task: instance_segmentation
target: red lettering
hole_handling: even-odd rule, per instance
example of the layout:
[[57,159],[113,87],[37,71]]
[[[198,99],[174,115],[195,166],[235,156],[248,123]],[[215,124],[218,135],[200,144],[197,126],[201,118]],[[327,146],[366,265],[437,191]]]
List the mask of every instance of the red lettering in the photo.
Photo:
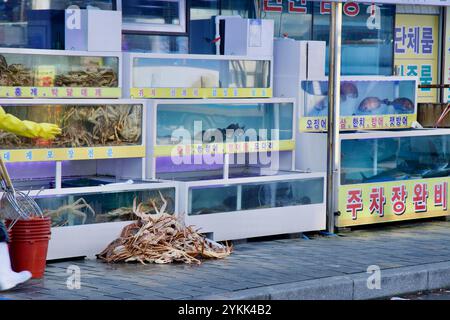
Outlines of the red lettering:
[[344,4],[343,9],[344,12],[347,16],[352,17],[357,16],[360,12],[360,8],[358,3],[350,2]]
[[394,186],[392,189],[392,199],[391,197],[392,205],[392,209],[395,215],[401,215],[405,212],[406,208],[406,203],[407,193],[405,184],[400,186]]
[[306,0],[301,0],[300,2],[300,6],[296,6],[296,2],[292,0],[289,0],[289,7],[288,7],[290,14],[291,12],[296,13],[307,13]]
[[282,4],[282,0],[275,0],[276,4],[277,5],[271,4],[269,4],[269,0],[264,0],[263,5],[263,9],[264,11],[273,12],[282,12],[283,8]]
[[384,216],[384,208],[386,201],[386,199],[384,195],[384,187],[373,187],[369,196],[370,204],[369,210],[372,215],[375,211],[379,216],[382,217]]
[[331,12],[331,2],[327,1],[322,1],[320,4],[320,14],[330,14]]
[[435,185],[434,190],[434,205],[437,207],[441,206],[444,211],[448,210],[447,209],[447,204],[448,186],[448,182],[444,182],[439,184]]
[[357,213],[363,209],[362,196],[362,192],[359,188],[355,190],[349,190],[348,193],[347,198],[346,211],[352,213],[352,219],[355,220],[357,219]]
[[419,183],[421,184],[416,184],[414,187],[414,194],[413,198],[414,208],[415,212],[426,212],[427,210],[427,201],[428,195],[427,188],[427,184],[423,183]]

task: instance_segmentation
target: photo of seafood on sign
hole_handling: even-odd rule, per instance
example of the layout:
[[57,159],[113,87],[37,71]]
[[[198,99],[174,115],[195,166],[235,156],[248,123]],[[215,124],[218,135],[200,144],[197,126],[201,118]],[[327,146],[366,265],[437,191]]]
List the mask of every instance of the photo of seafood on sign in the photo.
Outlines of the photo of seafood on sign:
[[[390,77],[343,77],[340,86],[340,122],[341,130],[388,129],[398,129],[411,127],[412,122],[416,121],[417,117],[416,88],[418,79],[409,77],[404,78]],[[300,122],[300,131],[307,131],[314,132],[327,130],[328,102],[328,81],[302,81],[301,86],[301,96],[300,109],[301,115]]]

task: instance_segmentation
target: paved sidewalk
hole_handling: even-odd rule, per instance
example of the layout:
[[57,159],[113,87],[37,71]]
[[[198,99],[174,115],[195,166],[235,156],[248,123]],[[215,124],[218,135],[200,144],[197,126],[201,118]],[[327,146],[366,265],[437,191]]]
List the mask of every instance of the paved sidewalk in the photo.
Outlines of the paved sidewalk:
[[[433,221],[405,225],[385,226],[375,229],[345,233],[338,237],[324,237],[318,236],[311,240],[295,239],[253,242],[237,245],[232,256],[225,260],[207,261],[200,266],[180,265],[152,265],[128,264],[110,265],[94,260],[82,260],[49,264],[44,280],[34,280],[12,291],[0,294],[0,297],[15,299],[247,299],[251,298],[276,299],[359,299],[384,297],[450,286],[450,221]],[[382,290],[367,290],[367,269],[371,264],[381,267]],[[70,264],[81,268],[81,290],[67,290],[66,282],[69,276],[66,272]]]

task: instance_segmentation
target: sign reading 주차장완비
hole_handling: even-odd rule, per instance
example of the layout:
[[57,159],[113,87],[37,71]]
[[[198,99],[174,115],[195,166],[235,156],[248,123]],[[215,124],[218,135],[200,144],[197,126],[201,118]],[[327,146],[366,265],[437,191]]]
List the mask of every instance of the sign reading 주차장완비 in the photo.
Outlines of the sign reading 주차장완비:
[[[418,77],[420,84],[435,84],[439,82],[438,76],[439,54],[439,15],[428,15],[396,14],[396,23],[394,35],[394,62],[397,75]],[[418,89],[418,102],[432,103],[437,102],[438,96],[437,89]]]
[[339,209],[340,215],[337,222],[337,227],[344,227],[376,223],[445,216],[450,214],[448,206],[449,202],[449,193],[448,187],[450,182],[450,178],[434,178],[432,179],[426,179],[403,181],[382,182],[352,185],[341,185],[339,189]]

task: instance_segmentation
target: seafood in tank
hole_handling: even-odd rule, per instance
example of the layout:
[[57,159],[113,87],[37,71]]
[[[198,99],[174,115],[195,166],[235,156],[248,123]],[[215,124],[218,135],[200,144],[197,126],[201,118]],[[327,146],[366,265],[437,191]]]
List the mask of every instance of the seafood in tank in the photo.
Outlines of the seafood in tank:
[[[378,115],[407,114],[414,114],[416,110],[416,82],[413,80],[380,80],[344,80],[341,84],[341,116]],[[302,81],[301,86],[304,93],[304,114],[306,117],[327,116],[328,112],[328,81]]]
[[[198,215],[247,210],[282,207],[315,204],[323,202],[323,179],[313,178],[308,179],[303,179],[282,181],[249,183],[244,183],[226,186],[225,185],[196,187],[190,189],[189,198],[191,205],[189,215]],[[239,208],[237,199],[241,199]],[[279,180],[283,180],[282,176]]]
[[56,124],[62,129],[62,133],[52,140],[35,139],[20,137],[14,134],[5,132],[0,130],[0,141],[2,148],[14,149],[51,147],[56,148],[66,148],[108,146],[116,146],[137,145],[141,144],[142,138],[142,118],[143,106],[132,104],[78,105],[58,105],[16,105],[4,106],[5,111],[22,119],[39,122],[44,122]]
[[34,83],[34,75],[31,69],[27,68],[21,64],[12,64],[8,65],[6,58],[2,55],[0,55],[0,86],[32,86]]
[[118,59],[114,57],[92,57],[45,55],[46,54],[19,54],[4,53],[0,55],[0,86],[17,86],[28,87],[32,86],[43,87],[118,87]]
[[169,214],[173,214],[175,209],[175,190],[172,188],[164,188],[162,189],[146,189],[134,191],[117,191],[99,192],[68,195],[38,196],[35,200],[42,209],[45,216],[51,217],[53,227],[60,227],[100,223],[127,221],[134,220],[133,207],[133,202],[139,202],[141,210],[149,215],[155,215],[159,213],[153,208],[164,208],[165,212]]
[[376,97],[368,97],[363,100],[359,105],[358,110],[364,113],[371,112],[381,107],[383,104],[387,106],[393,106],[396,111],[401,114],[405,114],[413,112],[415,107],[413,102],[409,99],[404,97],[395,99],[396,100],[391,101],[388,99],[384,99],[382,100]]
[[[279,135],[279,140],[290,140],[293,136],[293,116],[294,108],[293,103],[276,103],[272,102],[262,103],[196,103],[187,104],[161,103],[157,105],[156,117],[157,135],[156,139],[158,145],[173,145],[181,142],[186,144],[202,142],[207,143],[226,141],[254,141],[273,140],[272,135],[277,128]],[[179,129],[188,130],[189,136],[184,130],[181,138],[188,137],[192,141],[180,141],[176,134]]]
[[394,181],[446,177],[450,177],[450,135],[439,135],[431,136],[412,136],[383,138],[361,139],[343,139],[341,143],[341,184],[345,185],[349,184],[370,183]]
[[[304,80],[301,85],[303,90],[304,90],[309,94],[319,96],[328,96],[328,81],[313,81],[309,82]],[[340,87],[340,93],[341,101],[345,101],[348,99],[354,99],[358,98],[359,94],[357,85],[349,81],[342,81]]]

